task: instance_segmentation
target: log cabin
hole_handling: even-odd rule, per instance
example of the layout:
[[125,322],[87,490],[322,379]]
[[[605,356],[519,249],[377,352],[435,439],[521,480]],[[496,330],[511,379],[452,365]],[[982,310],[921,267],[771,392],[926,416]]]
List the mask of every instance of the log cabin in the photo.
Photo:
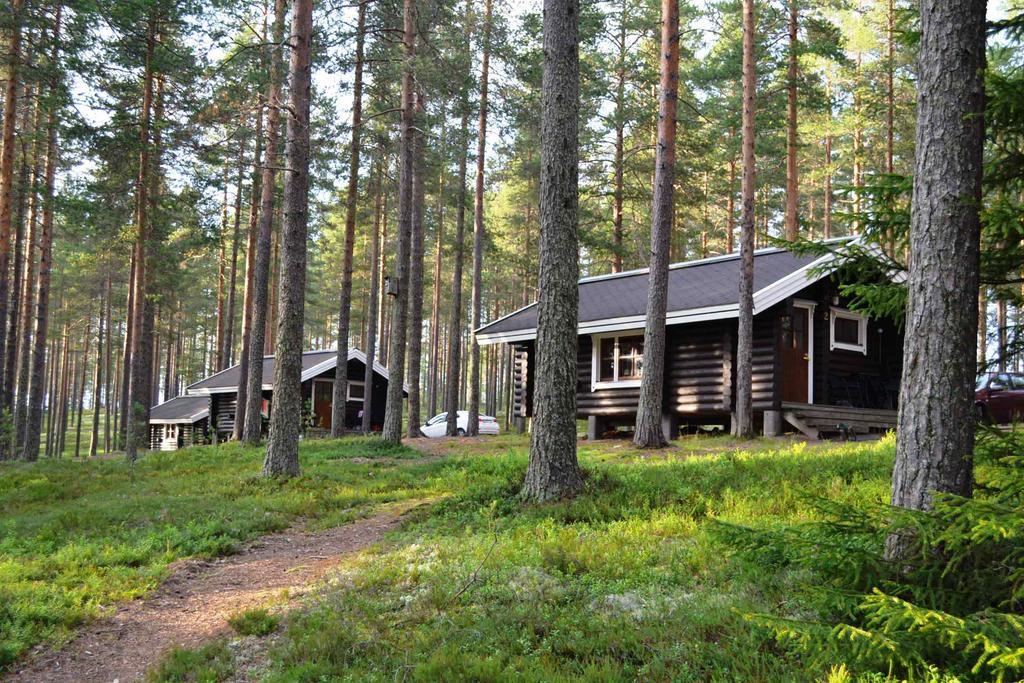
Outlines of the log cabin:
[[[184,395],[151,408],[150,425],[151,447],[168,450],[193,443],[193,439],[185,441],[178,437],[187,425],[201,425],[204,433],[219,440],[227,440],[233,431],[237,401],[237,390],[240,368],[234,365],[186,387]],[[330,433],[333,407],[333,391],[336,363],[336,350],[303,352],[301,378],[304,401],[303,429],[307,436],[323,436]],[[364,401],[366,356],[360,349],[352,348],[348,354],[348,392],[346,406],[346,429],[361,430]],[[383,424],[389,375],[387,369],[375,361],[371,396],[371,430],[379,430]],[[263,395],[261,415],[264,431],[268,427],[273,398],[274,355],[263,357]],[[188,422],[200,413],[201,406],[204,410],[202,421]],[[197,426],[188,427],[190,435],[198,435]]]
[[[778,247],[754,252],[754,316],[753,397],[755,416],[769,436],[789,427],[813,439],[828,433],[863,433],[894,428],[904,337],[895,321],[871,318],[851,309],[841,290],[843,272],[834,251],[822,256],[801,255]],[[740,255],[730,254],[670,265],[668,287],[663,427],[667,438],[675,438],[682,428],[728,428],[734,407]],[[588,438],[597,438],[633,428],[641,383],[647,296],[648,269],[581,278],[579,288],[577,416],[587,421]],[[475,330],[478,344],[509,344],[513,357],[513,413],[519,419],[531,418],[535,373],[537,305],[531,304]]]
[[207,443],[210,437],[209,430],[209,397],[183,395],[171,399],[151,408],[149,420],[150,430],[150,450],[174,450],[199,444]]

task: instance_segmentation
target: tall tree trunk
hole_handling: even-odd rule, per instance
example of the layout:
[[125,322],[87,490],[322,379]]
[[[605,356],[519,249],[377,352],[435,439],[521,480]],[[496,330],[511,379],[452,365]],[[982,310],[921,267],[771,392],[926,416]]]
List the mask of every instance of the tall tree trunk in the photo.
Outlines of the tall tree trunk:
[[[57,139],[58,105],[56,101],[50,101],[46,127],[46,159],[42,207],[38,287],[32,355],[32,361],[24,435],[24,441],[21,445],[21,457],[28,461],[37,461],[39,453],[43,414],[43,403],[46,381],[47,333],[49,314],[49,296],[52,262],[55,172],[57,163]],[[58,91],[58,66],[62,4],[56,2],[51,63],[53,69],[50,84],[50,92],[55,99]]]
[[741,270],[739,283],[736,394],[732,425],[733,434],[742,438],[751,438],[754,434],[752,406],[753,304],[753,293],[755,233],[755,113],[756,69],[754,41],[756,26],[754,10],[754,0],[743,0],[743,71],[742,152],[741,209]]
[[397,295],[392,298],[391,328],[389,338],[388,368],[390,380],[388,386],[383,438],[391,443],[399,443],[401,439],[403,396],[402,380],[405,374],[409,289],[409,259],[412,223],[414,145],[414,130],[413,73],[415,54],[414,0],[403,0],[404,56],[401,92],[401,122],[398,227],[396,238],[395,280],[397,284]]
[[[922,0],[915,170],[910,232],[910,259],[904,355],[892,489],[892,505],[917,510],[930,509],[935,492],[971,496],[972,488],[974,366],[964,359],[974,358],[977,343],[980,221],[982,171],[986,0],[951,3],[940,0]],[[887,545],[888,558],[904,559],[914,543],[904,535],[893,535]]]
[[[469,106],[467,93],[461,92],[459,105],[462,111],[460,124],[459,145],[458,185],[456,215],[456,234],[454,248],[453,281],[449,326],[448,369],[444,405],[446,413],[446,433],[449,437],[458,435],[457,413],[461,394],[460,389],[464,376],[460,371],[462,359],[462,287],[465,242],[465,225],[467,160],[469,140]],[[464,26],[464,44],[470,44],[469,21]],[[471,0],[467,0],[466,17],[470,14]]]
[[[19,71],[21,64],[21,16],[24,0],[12,0],[10,7],[12,18],[10,34],[7,44],[7,75],[4,94],[2,140],[2,149],[0,153],[0,331],[6,331],[10,291],[10,279],[9,275],[12,221],[15,147],[14,136],[17,121],[18,91],[20,86]],[[8,365],[4,357],[6,350],[0,343],[0,411],[10,410],[7,384],[13,380],[7,373]],[[0,458],[5,458],[9,443],[3,438],[0,442]]]
[[626,0],[622,0],[620,4],[617,49],[618,62],[616,71],[615,114],[614,178],[613,201],[613,246],[612,273],[622,272],[624,173],[624,131],[626,116],[625,107],[626,59],[628,55],[626,39],[627,5]]
[[[234,336],[237,305],[237,291],[238,257],[241,238],[240,228],[245,160],[246,142],[243,138],[239,144],[239,153],[237,161],[236,189],[234,204],[230,269],[225,320],[225,327],[222,352],[224,367],[231,366],[234,362],[234,350],[235,340]],[[244,118],[241,127],[245,128]]]
[[84,404],[85,388],[92,330],[92,326],[91,311],[90,311],[86,326],[84,346],[80,362],[81,366],[76,397],[76,433],[74,457],[78,460],[81,456],[81,442]]
[[312,18],[313,0],[295,0],[293,6],[289,101],[285,156],[284,226],[282,233],[280,292],[280,319],[277,330],[276,352],[269,438],[263,469],[264,476],[293,476],[299,474],[298,444],[302,409],[301,374],[302,368],[304,304],[306,277],[306,242],[307,238],[310,146],[309,115],[310,110]]
[[381,248],[380,239],[380,232],[382,216],[383,184],[383,164],[378,160],[375,176],[375,188],[374,219],[371,237],[371,259],[368,325],[365,348],[366,361],[364,379],[363,414],[361,420],[362,431],[368,434],[372,427],[374,368],[376,353],[378,326],[378,308],[380,268],[379,269]]
[[103,367],[105,334],[105,305],[109,296],[110,278],[108,273],[104,286],[99,309],[96,352],[92,397],[92,419],[89,452],[89,457],[93,458],[97,455],[98,449],[101,400],[101,395],[104,401],[109,399],[102,393],[104,377]]
[[895,45],[894,36],[895,14],[894,0],[887,0],[887,26],[886,97],[887,106],[886,119],[886,172],[890,174],[894,173],[894,120],[895,106],[894,83],[895,57]]
[[[261,194],[261,184],[263,110],[261,98],[258,98],[254,143],[253,165],[251,176],[251,188],[247,235],[245,278],[245,288],[243,300],[241,343],[239,349],[239,378],[236,388],[236,411],[232,438],[239,441],[243,438],[248,404],[247,398],[249,363],[249,348],[252,332],[254,271],[259,231],[259,206]],[[264,23],[264,35],[267,27]]]
[[997,301],[997,313],[996,317],[997,327],[997,368],[999,372],[1006,372],[1007,368],[1007,349],[1008,345],[1007,310],[1007,300],[1000,297]]
[[350,150],[350,160],[346,204],[345,236],[343,262],[343,276],[340,297],[337,342],[337,359],[333,389],[331,433],[334,438],[344,435],[346,428],[345,421],[348,387],[348,360],[352,294],[353,260],[360,160],[363,60],[366,5],[369,0],[360,0],[358,8],[354,83],[353,90],[352,130]]
[[104,385],[103,389],[104,403],[104,453],[110,453],[112,433],[111,426],[111,414],[113,402],[111,395],[112,382],[111,378],[116,370],[112,363],[113,329],[112,306],[112,292],[111,277],[108,270],[105,310],[107,333],[107,339],[105,347],[104,366]]
[[[442,332],[440,323],[441,315],[440,305],[442,286],[442,253],[444,249],[444,218],[446,165],[442,163],[439,171],[437,197],[437,221],[433,276],[433,286],[429,341],[430,341],[428,409],[430,418],[437,413],[438,388],[440,376],[440,349]],[[443,159],[446,152],[446,135],[447,131],[446,118],[446,107],[441,108],[441,127],[439,151]]]
[[987,356],[988,328],[987,312],[988,304],[986,293],[986,289],[982,287],[979,292],[978,311],[977,373],[980,374],[987,371]]
[[578,220],[579,0],[544,0],[543,25],[544,46],[541,113],[541,215],[539,297],[536,351],[537,383],[534,393],[534,416],[529,463],[521,495],[527,500],[544,501],[572,496],[583,490],[583,482],[576,455],[576,410],[578,291]]
[[484,214],[484,185],[486,136],[488,109],[488,89],[492,0],[485,0],[485,9],[482,62],[480,84],[480,103],[477,144],[474,228],[474,251],[471,300],[471,347],[468,409],[466,433],[471,437],[479,434],[480,373],[480,347],[476,340],[475,331],[481,325],[482,305],[482,271],[483,249],[485,237]]
[[798,135],[797,103],[798,49],[798,15],[797,0],[788,0],[789,7],[788,32],[789,39],[787,77],[787,132],[785,236],[788,241],[796,241],[799,235],[798,204],[799,199],[797,155]]
[[679,49],[679,15],[678,0],[662,0],[661,7],[662,17],[660,75],[660,89],[654,196],[652,213],[651,254],[648,283],[648,294],[643,353],[643,370],[633,443],[640,448],[660,448],[666,445],[666,436],[662,430],[667,297],[668,291],[668,269],[674,193],[676,150],[676,118],[678,95]]
[[286,0],[275,0],[274,7],[273,40],[269,63],[267,103],[268,107],[265,163],[261,171],[258,227],[253,264],[253,293],[251,299],[251,329],[249,342],[243,345],[242,353],[248,360],[245,396],[247,417],[243,432],[243,440],[250,445],[258,444],[262,435],[263,358],[266,336],[268,300],[275,190],[275,168],[278,162],[278,141],[279,135],[281,83],[283,72],[283,43],[286,6]]
[[228,200],[229,170],[225,163],[222,180],[223,184],[222,211],[220,231],[218,240],[219,246],[217,292],[216,332],[215,345],[216,350],[214,371],[222,371],[227,365],[224,355],[224,339],[226,332],[226,295],[227,273],[226,237],[228,228],[229,212]]
[[[736,158],[730,155],[729,164],[729,188],[727,200],[726,235],[726,240],[727,244],[726,253],[733,253],[735,250],[735,195],[736,173]],[[731,141],[734,137],[734,130],[730,128],[729,137]]]
[[134,463],[139,447],[145,447],[148,440],[148,412],[149,408],[152,354],[153,302],[150,297],[152,277],[148,271],[151,260],[153,242],[150,209],[151,178],[154,174],[151,161],[153,105],[156,80],[153,67],[153,60],[157,38],[157,21],[154,9],[148,27],[139,139],[140,148],[136,195],[136,241],[134,250],[136,263],[134,310],[135,328],[130,367],[130,386],[128,419],[126,425],[126,460]]
[[[425,175],[425,137],[418,126],[414,129],[413,211],[410,245],[410,276],[408,360],[408,380],[409,384],[407,433],[409,438],[420,438],[420,427],[423,306],[424,288],[423,277],[424,255]],[[416,92],[416,116],[421,120],[425,113],[424,96],[421,89]]]
[[[18,415],[15,396],[19,368],[18,361],[20,348],[25,272],[25,255],[27,250],[31,261],[31,246],[26,247],[27,219],[27,210],[30,194],[34,205],[36,194],[34,184],[35,178],[32,174],[37,166],[40,115],[43,109],[38,97],[34,107],[27,106],[36,90],[27,83],[23,91],[25,104],[21,109],[21,162],[18,181],[19,190],[17,199],[14,256],[13,262],[8,325],[6,333],[4,404],[12,414],[13,425],[17,425]],[[16,454],[19,441],[15,439],[10,447],[0,445],[0,459]],[[26,56],[26,62],[30,63],[31,57]],[[30,176],[34,186],[29,186]],[[7,448],[6,455],[2,448]]]

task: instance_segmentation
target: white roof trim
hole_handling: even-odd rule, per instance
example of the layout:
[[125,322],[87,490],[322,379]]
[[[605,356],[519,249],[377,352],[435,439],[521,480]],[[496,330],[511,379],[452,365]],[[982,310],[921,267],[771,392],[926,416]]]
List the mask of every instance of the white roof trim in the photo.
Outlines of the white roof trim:
[[[236,393],[238,387],[220,387],[192,389],[194,385],[207,380],[227,370],[226,369],[186,387],[186,395],[206,395],[232,393]],[[336,354],[302,372],[300,381],[304,382],[328,370],[335,368],[337,359]],[[355,347],[348,351],[348,360],[358,360],[365,365],[367,360],[365,353]],[[374,371],[390,382],[388,369],[382,365],[375,359],[373,365]],[[273,390],[273,384],[263,383],[262,390]],[[326,349],[312,353],[327,353],[331,349]],[[408,384],[403,382],[403,390],[408,391]],[[273,355],[264,356],[264,359],[273,358]]]
[[[805,288],[831,274],[832,270],[824,268],[837,257],[832,253],[828,253],[784,277],[767,285],[753,294],[754,314],[759,314]],[[666,315],[666,325],[682,324],[738,317],[738,304],[726,304],[717,306],[669,311]],[[646,318],[645,314],[625,317],[588,321],[578,324],[578,334],[587,334],[635,329],[638,325],[642,326]],[[530,340],[536,338],[536,328],[531,328],[491,334],[480,334],[478,330],[498,322],[499,318],[478,329],[476,333],[477,344],[484,345]],[[582,279],[580,283],[644,273],[647,269]],[[734,254],[669,266],[673,268],[736,258]],[[756,250],[755,254],[772,253],[785,250],[777,248]],[[850,238],[836,238],[828,242],[846,241]],[[504,318],[530,307],[526,306]],[[811,274],[820,268],[821,273]]]

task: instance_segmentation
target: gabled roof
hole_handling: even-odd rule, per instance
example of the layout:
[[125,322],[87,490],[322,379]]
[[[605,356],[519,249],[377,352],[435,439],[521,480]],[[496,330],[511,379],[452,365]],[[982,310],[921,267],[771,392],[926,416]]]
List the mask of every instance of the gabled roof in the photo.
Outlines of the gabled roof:
[[151,408],[149,422],[155,424],[173,424],[182,423],[193,424],[209,416],[209,397],[200,395],[184,395],[169,400]]
[[[666,325],[678,324],[734,317],[738,316],[738,284],[741,264],[739,253],[674,264],[669,267]],[[643,327],[646,316],[649,268],[587,278],[579,280],[579,334],[589,334]],[[781,248],[768,248],[756,251],[754,257],[754,314],[761,312],[828,275],[827,264],[836,257],[831,253],[824,256],[798,255]],[[537,306],[535,302],[476,330],[476,340],[482,345],[536,338]]]
[[[240,373],[240,365],[235,365],[186,387],[186,393],[196,395],[205,395],[217,393],[234,393],[237,389]],[[309,351],[303,353],[301,381],[307,380],[336,367],[336,349]],[[273,389],[274,355],[263,357],[263,390]],[[361,350],[353,348],[348,351],[348,360],[357,360],[366,365],[366,356]],[[387,368],[374,361],[374,371],[386,380],[390,377]]]

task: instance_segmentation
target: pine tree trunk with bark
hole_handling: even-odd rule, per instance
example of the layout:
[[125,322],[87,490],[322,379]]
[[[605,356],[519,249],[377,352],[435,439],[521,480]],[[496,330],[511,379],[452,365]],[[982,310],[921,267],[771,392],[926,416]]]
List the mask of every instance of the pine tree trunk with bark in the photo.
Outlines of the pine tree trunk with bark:
[[785,236],[788,241],[797,241],[799,234],[798,204],[799,196],[797,156],[798,134],[797,103],[798,51],[798,15],[797,0],[788,0],[788,40],[787,93],[787,134],[786,157],[785,231]]
[[251,303],[252,315],[250,339],[242,351],[248,358],[246,397],[246,413],[249,418],[244,426],[243,441],[253,446],[260,442],[262,435],[263,358],[266,335],[272,235],[272,228],[275,210],[276,168],[278,161],[281,83],[283,72],[283,47],[286,0],[274,0],[273,46],[271,50],[267,100],[268,104],[265,159],[260,185],[260,202],[257,237],[253,265],[253,294]]
[[[904,355],[892,489],[892,505],[917,510],[930,509],[936,492],[971,496],[973,482],[972,457],[974,440],[973,387],[975,380],[973,362],[977,343],[981,183],[984,134],[985,0],[969,0],[959,3],[925,0],[921,2],[921,33],[915,167],[910,233],[910,260]],[[911,550],[913,539],[903,535],[892,535],[886,547],[889,559],[904,559]]]
[[[434,416],[437,411],[438,388],[440,375],[441,318],[440,306],[442,286],[442,255],[444,247],[444,217],[446,164],[441,163],[439,172],[437,196],[437,221],[433,275],[433,286],[430,327],[428,406],[429,416]],[[441,128],[439,150],[441,157],[445,156],[447,126],[445,118],[447,114],[446,108],[442,105],[441,114]]]
[[[32,359],[24,435],[24,441],[21,445],[21,458],[27,461],[37,461],[39,454],[43,416],[43,400],[46,387],[47,334],[49,318],[49,298],[51,279],[53,238],[55,174],[58,150],[57,146],[58,106],[56,102],[50,101],[46,127],[46,155],[40,236],[40,247],[38,289],[35,310],[35,331],[33,337]],[[55,9],[54,36],[51,63],[55,68],[50,83],[50,92],[56,95],[58,88],[56,69],[59,53],[62,4],[58,2]]]
[[405,372],[410,272],[410,246],[412,227],[414,144],[413,138],[414,130],[413,72],[415,56],[414,0],[403,0],[403,40],[404,48],[401,93],[401,122],[398,227],[396,239],[395,281],[397,285],[396,295],[392,297],[391,326],[389,337],[388,367],[390,380],[388,385],[383,437],[388,442],[397,443],[401,442],[403,405],[403,380]]
[[153,235],[150,199],[152,177],[156,175],[151,162],[154,96],[156,81],[153,63],[158,34],[156,17],[154,13],[150,18],[148,28],[139,140],[140,147],[136,194],[136,241],[134,250],[136,263],[134,307],[135,333],[131,357],[129,406],[126,434],[125,454],[128,462],[135,462],[139,448],[145,449],[148,442],[148,417],[152,370],[152,352],[154,317],[152,295],[155,294],[149,269],[153,253]]
[[[410,243],[410,271],[408,365],[408,417],[407,434],[409,438],[421,437],[420,427],[423,301],[424,295],[423,270],[424,262],[425,168],[425,137],[417,124],[414,130],[414,155],[412,229]],[[422,120],[425,110],[423,90],[417,90],[415,107],[417,119]]]
[[[12,16],[11,30],[7,43],[7,71],[4,95],[2,135],[2,149],[0,153],[0,331],[6,331],[10,291],[10,258],[13,199],[15,144],[14,138],[17,120],[18,90],[20,86],[19,69],[21,65],[21,15],[23,8],[23,0],[13,0],[9,8]],[[8,365],[4,356],[6,349],[0,343],[0,412],[7,413],[10,408],[7,384],[14,379],[7,374]],[[0,439],[0,459],[5,458],[9,448],[8,439]]]
[[268,443],[263,469],[264,476],[297,476],[300,470],[298,450],[303,403],[301,384],[308,219],[310,140],[309,122],[311,79],[311,56],[313,0],[294,0],[292,16],[289,101],[285,152],[284,221],[281,242],[280,306],[277,332],[272,405]]
[[471,302],[471,332],[469,392],[466,433],[471,437],[479,434],[480,380],[480,347],[476,340],[475,331],[480,327],[482,316],[482,271],[483,249],[485,238],[484,213],[484,186],[486,139],[488,108],[488,89],[492,1],[486,0],[485,7],[483,45],[480,85],[480,103],[477,144],[474,226],[474,251]]
[[740,277],[739,285],[735,404],[732,422],[732,434],[744,438],[752,438],[754,434],[752,399],[753,311],[753,281],[755,237],[755,115],[756,69],[754,39],[756,25],[753,0],[743,0],[743,76],[742,145]]
[[358,10],[352,120],[349,173],[346,202],[346,211],[342,282],[340,296],[335,377],[333,388],[331,435],[336,438],[344,435],[346,429],[345,420],[348,386],[348,360],[352,294],[353,260],[360,160],[363,60],[366,5],[369,0],[360,0]]
[[578,320],[578,218],[579,6],[579,0],[544,0],[543,25],[544,48],[541,105],[541,212],[539,297],[536,351],[537,382],[534,394],[534,417],[529,463],[521,495],[527,500],[541,502],[573,496],[583,489],[583,481],[576,455],[577,326]]
[[109,400],[102,392],[104,375],[103,368],[105,333],[105,307],[110,291],[110,277],[108,273],[101,298],[98,320],[97,342],[92,394],[92,422],[88,457],[93,458],[97,455],[98,447],[101,399],[101,395],[104,401]]
[[361,428],[364,434],[368,434],[372,427],[373,390],[378,328],[378,315],[381,247],[380,234],[382,215],[383,191],[383,164],[378,160],[375,176],[375,190],[374,219],[371,237],[371,260],[368,323],[365,348],[366,362],[364,376],[363,414],[361,420]]
[[674,193],[676,150],[676,119],[678,96],[679,50],[679,0],[662,0],[661,58],[660,89],[654,196],[652,213],[651,254],[648,282],[648,296],[643,349],[643,370],[633,443],[640,448],[659,448],[668,445],[662,427],[668,281],[668,269]]
[[[259,237],[259,208],[261,192],[262,164],[263,107],[262,101],[258,101],[257,106],[249,213],[247,229],[247,241],[245,271],[245,286],[243,302],[241,339],[239,357],[239,380],[236,386],[236,411],[232,437],[236,442],[243,439],[248,404],[247,397],[249,365],[249,356],[248,351],[252,334],[254,273],[257,245]],[[267,27],[264,23],[264,35]]]

